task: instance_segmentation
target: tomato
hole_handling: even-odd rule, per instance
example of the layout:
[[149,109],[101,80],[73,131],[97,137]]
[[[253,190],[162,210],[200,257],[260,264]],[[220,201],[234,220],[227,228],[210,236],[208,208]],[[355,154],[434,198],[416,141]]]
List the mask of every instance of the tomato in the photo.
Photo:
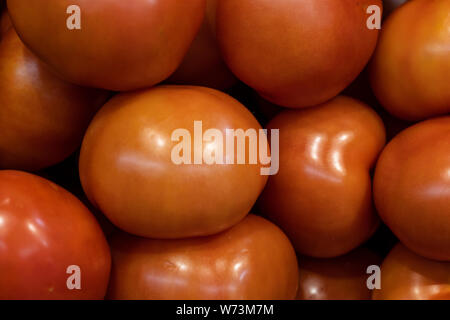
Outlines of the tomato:
[[[224,93],[203,87],[161,86],[152,89],[118,95],[103,107],[91,123],[82,145],[80,160],[80,177],[87,196],[116,226],[132,234],[154,238],[180,238],[214,234],[230,227],[238,222],[248,214],[267,181],[267,177],[260,174],[261,165],[248,163],[237,164],[237,151],[234,156],[234,164],[203,163],[194,164],[192,154],[216,153],[219,159],[219,149],[226,146],[215,139],[198,146],[194,141],[203,137],[194,130],[196,121],[201,123],[203,132],[214,128],[225,137],[227,129],[260,130],[260,125],[248,110],[238,102]],[[190,136],[182,139],[191,145],[182,152],[192,164],[174,162],[173,154],[180,143],[175,141],[174,134],[182,129]],[[223,152],[224,161],[232,156]]]
[[95,113],[108,97],[108,92],[78,87],[64,82],[51,73],[22,43],[12,27],[0,43],[0,169],[11,169],[36,170],[58,163],[63,160],[76,150],[81,143],[84,132]]
[[[171,0],[154,0],[150,1],[134,0],[49,0],[43,5],[41,0],[8,0],[8,9],[18,33],[25,43],[41,58],[68,81],[81,85],[101,88],[118,91],[123,91],[152,86],[164,80],[174,72],[181,62],[196,34],[204,17],[205,0],[191,0],[187,1]],[[66,14],[68,7],[78,5],[81,13],[81,30],[68,30],[67,21],[71,22],[70,14]]]
[[450,263],[428,260],[411,252],[403,244],[398,244],[385,259],[381,267],[381,290],[375,290],[373,293],[373,300],[450,300]]
[[370,5],[382,6],[381,0],[364,0],[360,1],[348,0],[323,0],[319,1],[303,0],[286,0],[282,1],[264,0],[228,0],[219,2],[217,16],[217,36],[224,59],[234,74],[241,80],[256,90],[266,99],[280,106],[299,108],[316,105],[333,98],[354,80],[368,62],[377,42],[378,30],[369,30],[366,23],[369,16],[366,12]]
[[371,82],[374,92],[381,103],[389,112],[398,117],[407,120],[415,121],[450,113],[450,53],[448,49],[450,45],[450,21],[449,17],[450,7],[450,0],[414,0],[407,3],[398,9],[387,20],[383,27],[380,38],[371,66]]
[[376,168],[374,183],[374,197],[376,206],[381,217],[403,244],[413,251],[425,257],[433,259],[450,261],[450,169],[449,165],[450,153],[450,117],[442,117],[416,124],[401,133],[389,143],[381,155]]
[[169,78],[168,82],[175,84],[184,84],[204,86],[223,90],[227,89],[237,82],[236,78],[231,73],[222,59],[218,46],[215,33],[216,15],[217,0],[207,0],[207,6],[206,15],[202,25],[188,52],[180,66],[173,75]]
[[367,273],[367,267],[374,265],[379,265],[381,261],[380,257],[366,248],[360,248],[346,255],[330,259],[319,259],[304,257],[299,257],[299,288],[297,296],[297,300],[370,300],[372,294],[367,285],[367,280],[369,276]]
[[[0,299],[104,299],[108,283],[111,259],[108,245],[98,224],[86,207],[72,195],[60,187],[40,177],[23,172],[1,170],[0,176]],[[68,267],[76,265],[80,268],[81,289],[68,290],[67,283],[71,274],[67,274]]]
[[274,225],[261,217],[249,215],[241,222],[225,232],[207,237],[178,240],[153,240],[122,234],[116,236],[111,240],[113,265],[107,299],[204,299],[208,300],[213,299],[294,299],[297,291],[298,273],[296,255],[287,237]]
[[260,198],[259,205],[260,211],[283,229],[290,238],[298,252],[312,257],[334,257],[347,253],[368,239],[378,227],[378,219],[373,208],[370,171],[385,143],[385,132],[382,121],[372,109],[357,100],[341,96],[325,104],[309,109],[283,111],[268,124],[268,129],[279,129],[280,141],[279,174],[269,177],[267,185]]

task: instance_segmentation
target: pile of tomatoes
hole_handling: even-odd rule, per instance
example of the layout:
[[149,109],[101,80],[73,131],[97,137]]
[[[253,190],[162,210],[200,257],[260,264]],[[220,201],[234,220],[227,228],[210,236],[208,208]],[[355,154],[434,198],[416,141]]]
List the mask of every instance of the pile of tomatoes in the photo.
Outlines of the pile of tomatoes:
[[[383,1],[379,0],[152,0],[11,0],[1,1],[0,40],[0,299],[446,299],[450,299],[450,0]],[[266,151],[271,164],[252,157],[252,132],[257,132],[255,150]],[[229,150],[229,130],[238,131]]]

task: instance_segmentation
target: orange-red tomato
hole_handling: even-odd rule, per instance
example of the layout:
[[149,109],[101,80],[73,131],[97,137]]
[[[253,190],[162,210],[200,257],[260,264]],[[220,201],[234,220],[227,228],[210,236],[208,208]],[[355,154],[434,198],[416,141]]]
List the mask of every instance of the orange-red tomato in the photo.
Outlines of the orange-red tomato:
[[84,132],[95,113],[108,97],[108,93],[104,91],[83,88],[64,82],[48,71],[46,66],[23,45],[12,27],[0,43],[0,168],[6,169],[38,170],[55,164],[63,160],[76,150],[81,143]]
[[[23,40],[35,53],[66,79],[76,84],[120,91],[129,90],[152,86],[164,80],[174,72],[181,62],[202,23],[205,9],[205,0],[154,0],[150,1],[134,0],[46,0],[45,5],[39,0],[8,0],[8,8],[15,27]],[[81,29],[68,30],[67,23],[74,22],[67,13],[68,7],[76,4],[80,9]]]
[[369,30],[366,23],[370,16],[366,12],[370,5],[382,6],[381,0],[323,0],[319,1],[303,0],[228,0],[219,2],[217,16],[217,38],[226,63],[238,78],[256,90],[266,99],[278,105],[288,107],[305,107],[319,104],[333,98],[354,80],[368,62],[377,42],[378,30]]
[[220,53],[217,42],[215,33],[217,0],[207,0],[206,16],[200,29],[183,61],[177,70],[168,80],[169,83],[176,84],[183,84],[204,86],[224,90],[229,88],[238,81],[229,70],[223,60]]
[[392,114],[406,120],[420,120],[434,116],[450,113],[450,21],[449,17],[450,7],[450,0],[414,0],[407,3],[398,9],[386,20],[371,66],[371,81],[372,87],[381,104]]
[[297,297],[298,300],[370,300],[372,295],[372,291],[368,289],[367,282],[368,277],[367,270],[369,266],[380,264],[381,258],[376,254],[365,248],[360,248],[346,255],[330,259],[320,259],[304,257],[299,257],[299,287]]
[[443,117],[430,120],[414,125],[401,133],[389,143],[380,156],[376,169],[374,181],[374,196],[376,206],[381,217],[394,233],[408,248],[425,257],[433,259],[450,261],[450,168],[449,164],[450,156],[450,117]]
[[[260,125],[245,107],[229,96],[216,90],[202,87],[162,86],[143,91],[121,94],[115,97],[100,110],[89,127],[82,146],[80,161],[80,177],[87,196],[117,226],[130,233],[155,238],[179,238],[214,234],[230,227],[238,222],[248,214],[267,181],[267,176],[261,176],[259,164],[237,164],[237,151],[233,158],[235,164],[208,164],[205,160],[200,164],[194,164],[194,153],[202,155],[216,153],[219,160],[219,149],[223,150],[223,162],[232,156],[224,151],[225,143],[209,139],[200,145],[193,140],[202,140],[202,133],[194,133],[194,122],[201,122],[203,133],[210,129],[216,129],[225,137],[227,129],[261,129]],[[173,151],[180,143],[174,135],[179,129],[187,132],[190,137],[179,138],[191,145],[182,152]],[[192,164],[175,164],[172,156],[174,152],[187,157]]]
[[385,259],[381,267],[381,290],[375,290],[373,293],[373,300],[450,300],[450,263],[429,260],[417,255],[410,251],[402,244],[398,244]]
[[[23,172],[1,170],[0,175],[0,299],[103,299],[107,289],[111,261],[109,247],[99,226],[87,208],[71,194],[60,187],[40,177]],[[67,273],[69,266],[79,266],[81,289],[69,290],[67,283],[73,271]]]
[[344,254],[355,248],[370,237],[378,226],[378,219],[373,208],[370,171],[385,143],[385,132],[382,121],[372,109],[357,100],[341,96],[325,104],[311,109],[283,111],[268,124],[268,129],[279,129],[280,143],[279,174],[270,177],[266,187],[260,198],[259,205],[260,210],[285,231],[299,253],[315,257],[332,257]]
[[107,298],[112,299],[261,299],[294,299],[297,291],[298,275],[296,255],[288,239],[275,225],[260,217],[249,215],[241,222],[225,232],[207,237],[178,240],[155,240],[139,238],[124,234],[118,235],[111,240],[113,264]]

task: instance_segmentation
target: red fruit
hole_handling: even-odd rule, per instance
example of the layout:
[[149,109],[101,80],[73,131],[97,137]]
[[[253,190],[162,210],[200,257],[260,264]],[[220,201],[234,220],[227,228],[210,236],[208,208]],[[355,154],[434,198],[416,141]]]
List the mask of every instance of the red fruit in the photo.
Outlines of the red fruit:
[[[108,285],[111,259],[108,245],[97,222],[87,208],[71,194],[58,186],[42,178],[23,172],[1,170],[0,175],[0,300],[5,299],[103,299]],[[69,290],[67,283],[73,271],[67,273],[68,267],[74,265],[80,267],[80,290],[76,289]]]

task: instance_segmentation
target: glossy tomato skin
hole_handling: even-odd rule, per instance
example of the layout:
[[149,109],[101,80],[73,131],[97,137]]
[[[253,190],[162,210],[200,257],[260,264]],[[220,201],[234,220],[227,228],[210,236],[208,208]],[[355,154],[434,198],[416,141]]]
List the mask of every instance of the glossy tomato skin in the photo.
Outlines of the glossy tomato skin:
[[234,74],[241,80],[256,90],[266,99],[280,106],[298,108],[320,104],[336,96],[357,77],[369,60],[377,42],[378,30],[369,30],[365,24],[369,16],[366,12],[369,5],[382,6],[381,0],[365,0],[361,1],[347,0],[338,1],[332,0],[311,1],[307,0],[286,0],[282,1],[262,0],[228,0],[219,2],[217,20],[217,36],[224,59]]
[[202,25],[199,31],[183,61],[173,75],[168,79],[168,83],[175,84],[181,84],[204,86],[222,90],[228,89],[238,81],[229,70],[222,58],[218,46],[215,29],[216,23],[216,11],[218,0],[207,0],[206,14]]
[[448,50],[450,43],[450,21],[447,16],[450,9],[450,0],[416,0],[407,3],[395,11],[384,23],[379,42],[371,64],[371,83],[375,94],[383,106],[393,115],[406,120],[415,121],[445,114],[450,112],[450,54]]
[[407,129],[401,133],[389,143],[382,153],[377,165],[374,180],[374,200],[380,216],[398,238],[411,250],[425,257],[432,259],[450,261],[450,175],[448,161],[450,157],[450,117],[443,117],[419,123]]
[[375,290],[373,293],[373,300],[450,300],[450,263],[429,260],[413,253],[401,244],[398,244],[385,259],[381,267],[381,290]]
[[[195,147],[194,137],[203,138],[194,132],[194,121],[202,121],[203,134],[208,129],[214,128],[226,135],[226,129],[261,129],[259,123],[245,107],[229,96],[216,90],[202,87],[174,86],[160,86],[152,89],[116,96],[97,114],[90,126],[83,142],[80,159],[80,177],[87,196],[116,226],[132,234],[154,238],[181,238],[214,234],[230,227],[245,217],[255,203],[267,180],[267,176],[262,176],[259,164],[237,164],[235,153],[235,164],[194,164],[193,154],[200,151],[202,155],[209,150],[219,150],[219,144],[214,142],[204,143],[202,147]],[[185,140],[191,142],[191,164],[174,164],[172,156],[173,150],[180,142],[172,140],[174,132],[180,129],[188,130],[190,137]]]
[[83,88],[64,82],[51,73],[45,65],[23,45],[12,27],[0,43],[0,150],[0,169],[38,170],[53,165],[62,161],[77,149],[81,143],[85,131],[90,121],[98,109],[107,99],[109,93],[101,90]]
[[[86,207],[67,191],[45,179],[25,172],[1,170],[0,178],[0,299],[104,299],[109,278],[111,259],[108,245],[98,224]],[[78,265],[81,270],[81,290],[69,290],[66,283],[70,275],[65,272],[70,265]]]
[[305,257],[299,257],[299,287],[297,295],[297,300],[371,300],[372,293],[367,286],[367,280],[369,276],[366,272],[368,267],[372,265],[380,265],[381,259],[378,255],[365,248],[359,248],[346,255],[330,259],[320,259]]
[[[102,88],[117,91],[123,91],[152,86],[166,79],[180,64],[199,28],[203,20],[205,8],[205,0],[191,0],[187,1],[171,0],[155,0],[151,1],[133,0],[124,1],[120,0],[48,0],[44,6],[41,0],[8,0],[8,7],[14,24],[23,41],[41,58],[68,81],[81,85]],[[79,5],[81,12],[81,30],[68,30],[66,21],[69,17],[65,10],[72,5]]]
[[279,129],[280,139],[279,174],[270,177],[266,187],[259,200],[260,211],[282,228],[290,238],[298,252],[310,256],[323,258],[339,256],[353,250],[370,237],[378,226],[378,219],[373,208],[370,170],[374,165],[378,155],[385,143],[385,130],[382,122],[375,112],[366,105],[356,100],[341,96],[325,104],[309,109],[283,111],[268,124],[268,129]]
[[155,240],[139,238],[121,233],[112,239],[113,269],[107,299],[172,299],[179,300],[204,299],[208,300],[223,299],[263,299],[294,299],[297,291],[298,273],[296,255],[289,241],[279,228],[261,217],[249,215],[240,223],[228,230],[213,236],[199,238],[176,240]]

